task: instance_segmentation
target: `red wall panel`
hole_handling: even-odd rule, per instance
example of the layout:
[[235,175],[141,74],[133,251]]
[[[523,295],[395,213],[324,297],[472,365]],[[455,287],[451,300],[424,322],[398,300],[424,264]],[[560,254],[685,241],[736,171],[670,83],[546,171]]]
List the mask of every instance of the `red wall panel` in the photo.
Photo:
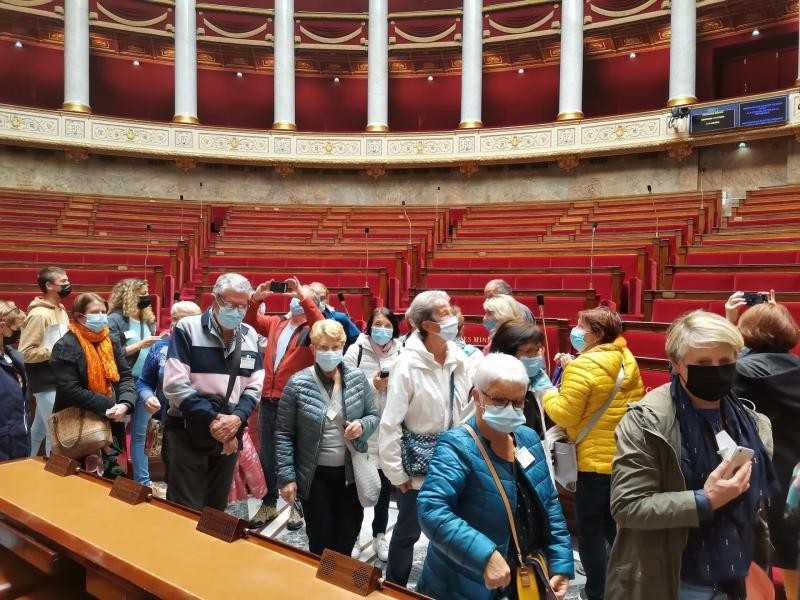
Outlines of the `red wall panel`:
[[556,119],[558,110],[559,67],[557,64],[527,69],[521,75],[517,71],[485,72],[483,76],[483,122],[486,127],[497,127],[550,122]]
[[245,72],[242,78],[237,78],[234,71],[210,69],[198,69],[198,116],[201,123],[216,126],[258,129],[270,129],[273,122],[273,99],[274,79],[272,74]]
[[332,77],[296,77],[296,122],[299,130],[308,131],[343,132],[363,131],[366,127],[367,115],[367,79],[340,77],[340,83],[335,83]]
[[133,66],[133,60],[93,54],[90,58],[90,101],[93,112],[97,114],[132,118],[145,120],[170,121],[174,113],[173,70],[172,65],[142,61],[139,67]]
[[389,78],[389,126],[392,131],[411,131],[452,130],[457,128],[460,121],[461,78],[457,75],[435,76],[434,81],[428,81],[426,76]]
[[63,51],[59,48],[40,47],[26,44],[21,48],[15,48],[14,43],[6,39],[0,42],[0,102],[4,103],[51,109],[60,108],[63,102]]

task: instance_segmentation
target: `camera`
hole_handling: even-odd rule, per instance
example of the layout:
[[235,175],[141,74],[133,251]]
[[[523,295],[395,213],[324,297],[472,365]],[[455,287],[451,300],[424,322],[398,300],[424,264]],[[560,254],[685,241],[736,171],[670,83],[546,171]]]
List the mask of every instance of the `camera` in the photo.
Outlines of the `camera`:
[[286,293],[288,289],[288,284],[285,282],[274,281],[270,283],[269,288],[271,292],[278,293]]
[[744,299],[747,306],[751,306],[767,302],[768,300],[768,294],[764,293],[754,292],[744,292]]

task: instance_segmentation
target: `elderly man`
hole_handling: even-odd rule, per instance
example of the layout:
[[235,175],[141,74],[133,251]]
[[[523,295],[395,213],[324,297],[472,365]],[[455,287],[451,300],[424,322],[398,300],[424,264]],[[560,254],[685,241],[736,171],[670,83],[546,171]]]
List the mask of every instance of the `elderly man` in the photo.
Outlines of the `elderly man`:
[[236,273],[225,273],[218,278],[213,289],[214,303],[204,314],[184,317],[175,325],[164,369],[163,392],[169,404],[166,427],[169,462],[167,499],[197,510],[207,506],[221,510],[225,508],[237,461],[242,431],[261,396],[263,380],[262,359],[259,352],[257,334],[253,328],[242,324],[252,288],[248,280]]
[[[507,282],[501,279],[493,279],[488,282],[484,289],[484,295],[486,299],[500,295],[504,295],[513,296],[513,289]],[[517,305],[522,313],[524,320],[531,323],[535,323],[535,319],[530,309],[525,305],[517,301]]]
[[357,340],[361,332],[358,327],[350,318],[348,314],[333,309],[328,303],[329,290],[322,282],[313,282],[309,285],[319,298],[320,302],[319,306],[324,318],[335,320],[341,324],[346,334],[346,341],[344,351],[346,352],[347,348]]
[[[319,309],[319,299],[309,286],[301,286],[297,278],[286,279],[287,293],[292,296],[289,317],[258,314],[258,308],[271,293],[270,288],[272,280],[259,285],[250,297],[249,309],[245,317],[246,322],[252,324],[260,334],[268,339],[264,354],[264,383],[259,414],[259,426],[260,444],[259,455],[268,490],[258,511],[250,523],[251,528],[260,528],[277,517],[278,482],[275,449],[275,438],[278,404],[288,379],[297,372],[314,364],[314,356],[310,348],[310,328],[316,322],[325,319]],[[291,530],[299,529],[303,523],[302,516],[296,506],[292,506],[287,527]]]

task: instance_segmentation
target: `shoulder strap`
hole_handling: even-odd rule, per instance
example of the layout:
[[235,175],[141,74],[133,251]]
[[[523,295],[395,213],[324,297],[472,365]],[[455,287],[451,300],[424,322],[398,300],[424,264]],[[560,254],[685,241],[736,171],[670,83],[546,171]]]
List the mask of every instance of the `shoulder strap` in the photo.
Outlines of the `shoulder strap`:
[[357,365],[355,366],[359,367],[362,359],[363,351],[363,346],[359,344],[358,349]]
[[228,384],[223,406],[227,406],[231,396],[239,370],[241,359],[241,351],[242,337],[241,330],[238,330],[235,334],[235,347],[228,360],[230,361],[229,368],[229,375]]
[[450,396],[451,428],[455,420],[454,417],[454,401],[455,391],[454,374],[454,370],[450,376]]
[[491,475],[497,487],[505,508],[515,548],[520,565],[524,564],[520,545],[517,533],[512,510],[507,496],[494,466],[489,456],[481,439],[470,425],[465,423],[464,427],[474,440],[485,461]]
[[608,398],[602,406],[590,419],[576,438],[574,442],[576,445],[582,441],[594,427],[606,411],[619,391],[622,385],[624,377],[624,361],[621,366],[616,379],[615,386]]

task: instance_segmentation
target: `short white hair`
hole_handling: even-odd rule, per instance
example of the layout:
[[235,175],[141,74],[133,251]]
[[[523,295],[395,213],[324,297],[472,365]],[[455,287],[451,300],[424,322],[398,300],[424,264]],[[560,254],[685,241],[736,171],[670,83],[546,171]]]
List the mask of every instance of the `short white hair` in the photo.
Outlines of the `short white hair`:
[[252,285],[247,278],[237,273],[224,273],[218,277],[213,288],[213,295],[220,296],[226,291],[232,291],[238,293],[244,293],[248,294],[253,291]]
[[526,389],[529,384],[529,378],[526,369],[520,360],[511,355],[493,351],[482,359],[473,378],[474,387],[484,392],[494,384],[499,382],[517,384]]
[[717,314],[701,310],[695,310],[684,315],[674,321],[667,330],[666,339],[666,352],[671,361],[681,361],[690,348],[708,348],[720,345],[727,345],[738,355],[744,347],[744,341],[739,330],[725,318]]
[[492,312],[498,325],[513,320],[519,320],[523,318],[517,302],[512,296],[501,294],[486,299],[483,305],[484,311]]
[[189,301],[180,301],[173,304],[170,311],[170,314],[172,318],[189,316],[201,314],[202,310],[196,303]]
[[435,321],[434,315],[437,305],[444,303],[449,303],[450,299],[449,295],[445,292],[440,290],[428,290],[417,295],[410,304],[405,314],[406,318],[419,330],[423,321]]

